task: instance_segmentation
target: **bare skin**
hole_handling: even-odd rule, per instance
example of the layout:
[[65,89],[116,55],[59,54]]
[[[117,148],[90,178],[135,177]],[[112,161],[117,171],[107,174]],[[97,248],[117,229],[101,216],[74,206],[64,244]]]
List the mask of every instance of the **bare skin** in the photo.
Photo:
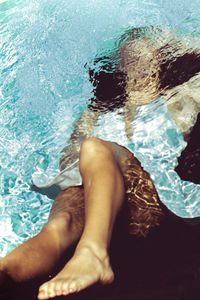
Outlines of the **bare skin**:
[[50,281],[43,284],[40,288],[38,298],[45,299],[59,295],[64,295],[81,290],[97,282],[105,284],[113,282],[114,276],[109,260],[108,250],[113,227],[117,214],[121,207],[124,197],[124,184],[118,161],[121,157],[115,155],[110,143],[94,138],[85,141],[81,147],[80,162],[80,169],[84,186],[70,187],[61,193],[55,200],[50,213],[49,220],[40,233],[15,249],[0,261],[0,280],[1,292],[7,283],[18,282],[23,282],[43,276],[47,276],[57,264],[63,253],[80,238],[73,257],[57,275],[57,276]]
[[[155,28],[152,31],[151,26],[144,36],[142,28],[135,29],[140,38],[135,35],[126,36],[126,42],[121,44],[120,39],[118,48],[119,54],[119,71],[123,72],[126,76],[126,87],[124,92],[126,95],[126,100],[122,108],[126,134],[129,139],[133,136],[134,129],[132,125],[133,121],[137,118],[137,108],[156,100],[161,95],[166,104],[167,108],[186,141],[197,119],[197,116],[200,111],[200,106],[199,93],[200,87],[199,82],[199,72],[192,72],[192,77],[185,82],[177,82],[175,86],[171,87],[166,84],[162,85],[163,77],[169,67],[165,71],[160,69],[163,65],[174,56],[174,62],[176,57],[183,58],[181,62],[177,63],[177,67],[167,76],[171,77],[176,73],[177,78],[183,78],[189,71],[186,66],[181,72],[179,65],[192,66],[197,63],[200,51],[195,45],[194,39],[191,37],[190,43],[185,37],[180,40],[180,36],[177,36],[167,30]],[[74,126],[74,131],[68,141],[68,146],[63,149],[63,155],[61,159],[61,169],[66,163],[75,161],[78,157],[81,142],[86,138],[90,137],[93,132],[95,126],[98,126],[97,120],[99,116],[105,113],[98,106],[98,97],[97,97],[94,110],[89,109],[83,112]],[[187,57],[192,53],[196,55],[196,62],[187,61]],[[112,106],[116,107],[114,101]],[[108,105],[107,111],[110,110]]]
[[10,284],[50,275],[57,265],[62,255],[70,246],[79,240],[73,257],[53,279],[45,283],[39,288],[38,299],[46,299],[57,296],[70,294],[84,289],[97,282],[108,284],[114,280],[114,275],[109,260],[108,249],[116,217],[125,199],[129,213],[128,219],[129,233],[138,237],[146,237],[150,230],[161,225],[165,214],[159,203],[159,199],[152,181],[148,173],[142,168],[140,163],[129,150],[114,143],[108,142],[95,138],[85,140],[81,148],[80,161],[80,169],[84,185],[70,187],[60,193],[54,202],[47,223],[40,233],[15,249],[0,261],[0,287],[1,292]]
[[[9,279],[16,282],[22,282],[39,276],[48,275],[52,270],[59,260],[64,251],[81,237],[73,257],[56,277],[50,281],[43,284],[40,288],[38,298],[45,299],[59,295],[64,295],[81,290],[89,286],[98,281],[105,284],[111,282],[114,278],[113,272],[110,265],[108,251],[111,234],[116,216],[122,204],[124,196],[124,185],[118,162],[109,143],[96,139],[89,139],[84,142],[81,150],[80,163],[80,169],[83,179],[85,197],[83,194],[83,188],[79,187],[74,187],[61,193],[54,203],[48,222],[39,234],[17,248],[0,261],[0,286],[4,285]],[[131,78],[135,76],[132,71],[138,68],[126,68],[127,63],[125,66],[129,80],[127,84],[128,104],[126,104],[125,111],[135,116],[134,104],[137,95],[139,100],[144,99],[146,103],[154,99],[149,92],[149,85],[147,85],[147,90],[132,92],[132,83]],[[82,117],[85,123],[79,122],[76,127],[78,134],[73,134],[73,140],[81,140],[91,134],[91,123],[88,123],[89,118],[95,124],[97,118],[100,113],[88,112],[84,112]],[[157,77],[154,78],[153,84],[150,87],[157,97],[159,95]],[[125,116],[127,136],[132,136],[130,124],[132,119]],[[66,154],[61,160],[61,169],[64,168],[69,159]],[[141,63],[145,65],[153,60],[147,56]],[[85,228],[83,217],[83,204],[85,198]],[[79,142],[75,147],[73,153],[79,153]],[[80,202],[81,202],[80,209],[81,213],[77,214],[78,209]],[[77,202],[74,202],[72,195],[74,193]],[[173,95],[177,94],[173,89]],[[195,110],[194,107],[192,106],[191,111]],[[144,104],[144,103],[136,103],[137,105]]]
[[[65,250],[75,242],[76,242],[81,233],[83,224],[83,219],[76,223],[79,225],[80,221],[82,226],[76,226],[72,209],[70,208],[70,198],[72,191],[69,189],[60,194],[58,198],[55,201],[55,209],[53,208],[50,214],[49,220],[40,233],[27,241],[15,249],[0,261],[0,281],[1,291],[8,276],[12,282],[23,282],[40,276],[44,276],[49,274],[58,262],[60,257]],[[64,198],[69,201],[63,201]]]
[[123,201],[124,195],[124,188],[123,179],[119,168],[114,156],[111,146],[107,143],[98,139],[92,138],[84,142],[81,149],[80,160],[80,170],[83,180],[85,195],[85,214],[86,218],[84,230],[73,257],[56,277],[42,285],[39,290],[38,299],[45,299],[59,295],[66,295],[71,293],[78,292],[97,282],[105,284],[112,282],[114,278],[114,275],[110,265],[108,251],[109,244],[115,219]]

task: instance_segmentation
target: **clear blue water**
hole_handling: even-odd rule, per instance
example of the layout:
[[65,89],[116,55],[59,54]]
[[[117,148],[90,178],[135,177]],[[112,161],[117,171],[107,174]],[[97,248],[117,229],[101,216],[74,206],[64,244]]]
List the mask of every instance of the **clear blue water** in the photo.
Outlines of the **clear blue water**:
[[115,40],[129,27],[152,25],[173,29],[182,34],[191,34],[196,37],[200,32],[200,1],[178,0],[176,2],[160,0],[85,0],[81,1],[51,0],[0,0],[0,124],[0,257],[4,255],[26,239],[37,233],[46,221],[50,207],[52,203],[48,198],[30,191],[29,185],[34,172],[47,171],[53,177],[58,171],[58,163],[59,153],[73,129],[73,123],[87,106],[88,100],[91,96],[92,87],[88,79],[88,73],[84,64],[93,61],[94,57],[114,47]]

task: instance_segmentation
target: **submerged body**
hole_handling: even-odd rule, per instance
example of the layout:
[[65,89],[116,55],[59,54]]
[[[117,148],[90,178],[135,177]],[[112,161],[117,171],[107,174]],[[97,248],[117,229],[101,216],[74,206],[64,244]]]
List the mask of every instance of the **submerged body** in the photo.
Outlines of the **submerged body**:
[[[157,100],[161,95],[169,112],[186,141],[190,141],[190,134],[193,127],[196,122],[198,113],[200,112],[200,100],[199,96],[200,86],[200,56],[199,45],[195,39],[187,37],[181,37],[169,31],[151,27],[137,28],[127,30],[116,46],[116,50],[111,55],[96,59],[94,66],[89,70],[91,82],[94,84],[94,97],[92,98],[87,111],[83,112],[82,115],[75,125],[74,131],[69,141],[70,145],[63,149],[63,155],[61,159],[61,169],[64,169],[67,164],[77,159],[81,143],[84,139],[93,135],[94,127],[97,126],[99,116],[116,110],[120,108],[120,114],[123,114],[126,134],[129,139],[133,136],[134,131],[133,122],[138,117],[137,108],[143,105]],[[189,180],[193,181],[191,175]]]
[[[166,218],[176,218],[161,202],[153,182],[149,174],[142,168],[140,163],[129,150],[116,144],[96,138],[89,138],[84,141],[81,147],[80,158],[80,171],[83,181],[83,186],[66,187],[65,183],[67,176],[65,169],[70,159],[67,152],[69,148],[64,149],[65,153],[60,162],[61,174],[49,185],[40,189],[35,187],[39,191],[52,194],[56,199],[52,207],[48,221],[40,233],[17,248],[0,261],[0,283],[2,287],[11,282],[23,282],[41,276],[49,274],[58,262],[62,255],[72,244],[79,241],[74,254],[72,258],[58,274],[55,278],[43,284],[40,288],[38,298],[45,299],[61,295],[65,295],[79,291],[97,282],[105,284],[113,281],[114,275],[110,262],[108,251],[114,224],[121,207],[125,204],[128,208],[128,226],[130,234],[139,238],[147,237],[149,233],[160,227]],[[160,54],[154,44],[149,48],[151,55],[133,62],[132,57],[126,61],[121,58],[121,73],[125,71],[128,79],[125,85],[127,97],[124,103],[118,102],[119,107],[123,107],[127,136],[131,137],[130,124],[137,112],[135,109],[136,105],[140,105],[156,99],[160,94],[167,91],[169,85],[162,86],[157,71]],[[75,132],[72,136],[73,143],[71,147],[76,159],[80,142],[88,135],[92,134],[93,130],[92,126],[102,112],[96,103],[91,110],[84,112],[82,118],[77,122]],[[133,71],[134,63],[152,68],[152,72],[139,72],[137,68]],[[129,44],[127,43],[122,45],[120,54],[127,59],[126,51]],[[135,49],[142,43],[145,48],[150,39],[142,37]],[[133,45],[136,45],[134,34],[130,43],[131,52]],[[186,133],[191,128],[190,124],[181,132]],[[135,76],[137,77],[135,91],[133,85]],[[139,103],[133,104],[135,98],[139,99]],[[191,78],[182,81],[179,85],[183,84]],[[196,113],[196,105],[191,111]],[[170,85],[170,92],[174,87]]]
[[114,276],[109,260],[109,246],[115,220],[122,206],[127,207],[128,225],[129,234],[133,237],[140,238],[145,238],[153,231],[160,227],[165,221],[176,218],[162,203],[159,198],[152,180],[147,172],[142,168],[140,163],[129,150],[114,143],[107,142],[96,138],[92,138],[85,141],[81,147],[80,162],[80,170],[83,180],[83,186],[69,187],[59,194],[53,204],[48,221],[40,233],[17,248],[0,261],[0,284],[2,289],[8,283],[25,281],[42,276],[48,275],[58,263],[63,253],[73,244],[79,240],[73,257],[53,279],[43,284],[40,288],[38,298],[45,299],[61,295],[65,295],[79,291],[97,282],[105,284],[113,282]]
[[[108,283],[114,279],[113,274],[109,261],[108,250],[113,226],[117,215],[123,203],[125,197],[129,213],[129,227],[130,233],[139,237],[145,237],[153,228],[158,227],[165,217],[165,209],[160,202],[152,181],[147,173],[142,168],[138,160],[126,149],[116,144],[103,141],[99,139],[94,138],[85,141],[81,149],[80,164],[80,169],[83,179],[83,186],[70,187],[59,194],[52,207],[48,222],[40,233],[17,248],[0,261],[1,270],[0,275],[1,286],[9,280],[16,282],[22,282],[43,275],[47,275],[58,262],[63,252],[81,236],[73,258],[55,278],[40,288],[39,299],[45,299],[59,295],[78,291],[98,281]],[[87,216],[84,222],[84,210]],[[82,271],[79,270],[82,265]]]
[[[94,130],[94,136],[103,139],[110,140],[123,145],[129,149],[138,159],[141,163],[144,169],[149,172],[153,180],[160,199],[173,213],[181,217],[186,218],[198,217],[200,214],[199,204],[200,190],[200,185],[187,181],[182,181],[175,170],[177,163],[177,159],[181,154],[186,145],[181,133],[172,119],[164,103],[164,99],[160,97],[159,101],[140,107],[137,111],[138,117],[133,124],[134,131],[133,136],[133,142],[126,137],[123,133],[124,129],[123,116],[116,112],[110,112],[99,117],[98,122],[98,126]],[[63,168],[60,174],[50,183],[46,182],[46,186],[43,186],[45,180],[41,180],[41,175],[34,176],[34,182],[38,187],[34,189],[52,197],[53,189],[58,191],[63,188],[66,188],[73,183],[80,184],[81,180],[78,168],[78,159],[74,164],[70,165],[66,164],[62,161],[61,167]],[[196,177],[198,177],[198,156],[195,159],[195,166],[193,166],[193,171],[196,167]],[[199,139],[193,137],[191,141],[194,140],[198,148]],[[188,164],[193,161],[189,159],[189,155],[187,151],[187,158]],[[192,177],[194,173],[188,173]],[[191,169],[187,165],[188,171]]]

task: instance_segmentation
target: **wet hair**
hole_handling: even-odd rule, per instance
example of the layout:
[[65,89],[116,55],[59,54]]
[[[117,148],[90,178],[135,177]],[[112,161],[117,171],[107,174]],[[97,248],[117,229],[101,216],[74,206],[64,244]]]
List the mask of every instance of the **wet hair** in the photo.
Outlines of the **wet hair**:
[[[120,63],[120,59],[121,49],[125,46],[128,41],[135,40],[145,37],[149,38],[148,41],[157,34],[162,37],[162,29],[152,27],[128,28],[117,42],[116,50],[113,51],[108,55],[96,58],[94,61],[93,67],[90,67],[89,72],[90,80],[93,85],[93,96],[90,101],[89,108],[96,111],[113,111],[124,106],[127,99],[126,89],[127,79],[127,73],[119,67]],[[179,40],[171,40],[171,42],[166,42],[156,50],[156,58],[158,62],[158,68],[156,71],[158,74],[158,95],[165,94],[165,91],[172,89],[177,86],[181,85],[189,80],[198,73],[200,72],[200,53],[190,48],[186,49],[182,49],[182,42]],[[188,180],[196,183],[200,183],[200,177],[199,173],[200,167],[200,142],[199,138],[200,134],[200,113],[199,113],[196,124],[191,132],[189,136],[189,143],[178,159],[178,165],[175,170],[183,180]],[[138,88],[143,88],[145,83],[145,81],[142,87],[139,83]],[[138,79],[142,82],[144,78]],[[136,60],[138,59],[137,55],[136,52]],[[154,79],[152,75],[150,79]],[[136,88],[133,84],[133,89]]]
[[[171,89],[186,82],[195,75],[200,72],[200,55],[196,52],[192,51],[192,52],[182,54],[182,55],[169,58],[165,61],[160,63],[159,77],[160,85],[159,87],[161,91],[162,90]],[[168,46],[166,45],[160,49],[159,50],[161,56],[164,56],[167,51]]]
[[109,55],[98,57],[94,60],[93,67],[89,67],[89,74],[90,80],[93,86],[93,96],[90,100],[89,108],[95,111],[114,111],[115,109],[123,107],[127,98],[126,90],[126,86],[127,74],[123,71],[119,69],[120,55],[120,49],[127,40],[133,39],[137,39],[142,36],[144,36],[146,31],[149,27],[141,27],[139,28],[135,28],[127,29],[117,42],[117,46],[115,50],[111,51]]
[[[162,30],[151,26],[150,27],[128,28],[117,42],[117,47],[109,54],[95,59],[92,67],[89,68],[89,72],[90,80],[93,86],[93,96],[90,100],[89,108],[96,111],[113,111],[124,106],[127,99],[126,87],[127,79],[127,75],[125,70],[122,71],[119,67],[120,63],[120,56],[122,47],[129,41],[145,37],[149,38],[150,41],[156,34],[162,36]],[[200,54],[188,48],[188,52],[180,51],[182,46],[181,42],[173,40],[171,43],[166,43],[156,50],[156,58],[158,62],[158,67],[156,71],[158,74],[158,95],[164,94],[167,89],[171,89],[186,82],[195,75],[200,72]],[[141,78],[133,80],[133,89],[144,88],[145,83],[142,77]],[[157,74],[150,74],[149,77],[153,81]],[[134,82],[138,84],[137,88],[134,86]],[[140,80],[142,84],[140,86]]]
[[[100,111],[107,111],[105,110],[112,111],[116,109],[123,107],[126,100],[126,74],[118,69],[116,65],[117,63],[117,58],[105,56],[100,58],[99,58],[94,61],[94,69],[90,68],[89,71],[90,80],[94,86],[93,93],[94,97],[90,99],[91,103],[88,106],[90,109]],[[100,69],[96,70],[95,69],[96,64],[101,64]]]

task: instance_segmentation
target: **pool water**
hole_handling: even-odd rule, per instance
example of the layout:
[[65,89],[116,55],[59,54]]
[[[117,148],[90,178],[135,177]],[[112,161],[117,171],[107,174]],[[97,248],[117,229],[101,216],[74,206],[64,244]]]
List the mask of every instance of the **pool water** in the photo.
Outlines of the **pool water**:
[[[32,192],[29,187],[32,180],[32,174],[46,172],[52,177],[58,173],[58,167],[59,151],[64,147],[66,142],[73,130],[73,124],[85,109],[91,96],[92,89],[86,64],[92,64],[94,57],[98,56],[115,47],[115,42],[127,28],[152,25],[164,27],[183,35],[199,36],[200,30],[200,7],[199,0],[190,1],[177,0],[176,2],[159,0],[137,0],[132,1],[116,0],[85,0],[81,1],[49,0],[0,0],[0,75],[0,178],[1,182],[0,193],[0,256],[3,256],[25,240],[38,232],[47,220],[52,201],[45,196]],[[144,164],[148,170],[152,170],[152,165],[148,168],[149,158],[146,154],[149,144],[153,141],[146,139],[141,152],[141,145],[138,141],[138,149],[124,137],[123,126],[119,116],[112,113],[113,121],[120,120],[116,124],[122,133],[117,140],[132,149],[140,159],[148,158]],[[185,145],[181,134],[175,129],[173,124],[169,121],[169,130],[170,142],[177,145],[177,155]],[[192,184],[183,183],[181,192],[186,191],[198,199],[199,188]],[[105,129],[112,126],[104,120],[104,130],[101,134],[109,139],[114,139],[111,133],[105,133]],[[191,207],[193,214],[200,214],[200,207],[195,200],[195,208]],[[162,191],[163,198],[168,198],[171,191]],[[159,160],[163,160],[163,169],[169,154]],[[168,118],[167,112],[163,111],[163,117]],[[136,131],[139,142],[141,132]],[[180,193],[174,190],[177,200]],[[157,185],[162,187],[162,181]]]

